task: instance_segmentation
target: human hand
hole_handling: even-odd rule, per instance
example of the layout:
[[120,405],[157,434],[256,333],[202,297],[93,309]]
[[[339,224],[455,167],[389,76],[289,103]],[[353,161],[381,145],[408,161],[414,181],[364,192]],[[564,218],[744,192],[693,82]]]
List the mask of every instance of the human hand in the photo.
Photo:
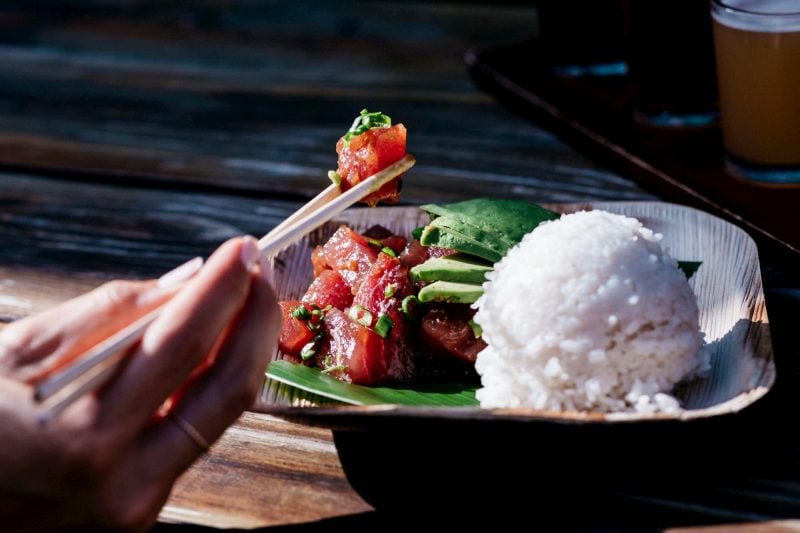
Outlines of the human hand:
[[[14,530],[35,530],[109,528],[145,529],[154,522],[176,479],[204,451],[179,419],[187,420],[208,443],[213,443],[255,398],[263,382],[264,370],[279,333],[280,312],[269,281],[270,267],[260,265],[254,238],[234,238],[220,247],[190,280],[175,288],[176,276],[162,278],[164,282],[111,282],[87,294],[5,327],[0,336],[0,524]],[[141,342],[130,349],[123,363],[98,392],[82,397],[45,426],[37,422],[41,408],[33,400],[33,385],[95,344],[165,302],[162,312],[144,333]]]

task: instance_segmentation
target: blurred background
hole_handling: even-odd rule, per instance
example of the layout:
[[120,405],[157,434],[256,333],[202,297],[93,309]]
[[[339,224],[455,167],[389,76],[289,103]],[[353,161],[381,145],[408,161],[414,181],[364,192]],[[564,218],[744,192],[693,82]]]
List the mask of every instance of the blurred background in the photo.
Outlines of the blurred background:
[[[361,108],[384,111],[409,129],[409,150],[419,161],[404,187],[403,202],[411,205],[487,194],[543,201],[653,198],[642,189],[574,151],[548,131],[506,110],[473,82],[463,57],[468,50],[529,39],[537,33],[537,8],[531,2],[441,2],[216,0],[180,1],[17,1],[0,2],[0,182],[4,183],[5,224],[0,253],[27,266],[34,253],[38,270],[72,268],[92,283],[114,276],[152,276],[188,257],[207,254],[223,237],[244,231],[260,235],[327,184],[327,170],[336,166],[335,144]],[[192,195],[178,197],[152,196],[153,188]],[[5,309],[6,317],[20,316],[20,310]],[[97,200],[89,204],[76,198],[84,195]],[[136,212],[138,218],[119,216],[126,211]]]

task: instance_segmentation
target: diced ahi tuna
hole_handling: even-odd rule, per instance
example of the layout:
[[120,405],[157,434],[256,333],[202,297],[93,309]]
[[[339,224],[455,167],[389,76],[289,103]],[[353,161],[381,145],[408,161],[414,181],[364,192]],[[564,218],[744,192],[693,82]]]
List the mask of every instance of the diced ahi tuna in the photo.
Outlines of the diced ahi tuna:
[[362,306],[371,312],[376,319],[379,314],[394,308],[398,308],[403,298],[414,293],[413,286],[409,278],[408,269],[396,258],[382,252],[364,276],[360,287],[354,298],[353,302]]
[[428,254],[428,258],[434,258],[445,257],[457,253],[457,251],[453,249],[436,246],[427,246]]
[[422,319],[419,336],[421,349],[428,357],[443,359],[454,359],[470,367],[474,365],[478,353],[487,345],[481,338],[476,338],[472,328],[469,323],[475,312],[467,304],[445,304],[443,305],[429,307]]
[[313,310],[313,306],[297,301],[281,301],[279,304],[281,308],[283,318],[281,331],[279,339],[279,348],[281,352],[292,357],[299,358],[301,350],[305,345],[313,340],[315,335],[308,327],[308,320],[302,320],[292,316],[292,312],[297,308],[302,305],[306,308],[309,313]]
[[371,267],[378,255],[378,250],[371,246],[366,238],[343,224],[322,247],[325,263],[338,272],[354,294],[357,290],[363,276]]
[[[372,128],[361,134],[351,137],[348,145],[343,136],[337,143],[336,148],[338,156],[338,167],[337,172],[342,179],[341,185],[344,191],[352,187],[381,170],[403,158],[406,154],[406,145],[407,131],[403,124],[398,124],[393,126]],[[388,204],[395,204],[399,202],[401,182],[399,176],[362,200],[367,204],[373,206],[380,202]]]
[[408,269],[423,263],[430,258],[438,257],[442,257],[456,253],[456,251],[448,248],[444,248],[436,246],[431,246],[427,247],[420,244],[418,240],[411,240],[405,247],[399,255],[400,260]]
[[428,258],[427,248],[421,245],[418,240],[415,239],[408,243],[402,252],[398,256],[401,263],[409,269],[425,262]]
[[321,245],[315,247],[312,251],[311,255],[311,259],[313,270],[313,274],[315,278],[323,271],[330,268],[326,260],[323,246]]
[[325,315],[325,339],[316,357],[316,365],[341,380],[363,385],[375,385],[387,382],[389,378],[385,357],[386,341],[372,330],[348,318],[341,310],[331,309]]
[[351,305],[353,297],[350,287],[344,280],[338,272],[338,271],[327,269],[321,272],[313,281],[302,298],[303,302],[313,303],[323,308],[329,305],[338,309],[343,310]]
[[391,235],[385,238],[379,240],[383,247],[387,247],[391,249],[397,255],[401,254],[406,246],[407,240],[406,238],[398,235]]
[[401,302],[405,297],[413,294],[413,287],[408,276],[408,269],[395,257],[381,252],[365,277],[353,301],[354,305],[359,305],[368,310],[373,316],[371,327],[375,326],[381,315],[386,315],[391,320],[392,326],[385,338],[385,352],[387,372],[389,379],[395,381],[411,379],[415,372],[415,353],[412,332],[408,322],[401,311]]

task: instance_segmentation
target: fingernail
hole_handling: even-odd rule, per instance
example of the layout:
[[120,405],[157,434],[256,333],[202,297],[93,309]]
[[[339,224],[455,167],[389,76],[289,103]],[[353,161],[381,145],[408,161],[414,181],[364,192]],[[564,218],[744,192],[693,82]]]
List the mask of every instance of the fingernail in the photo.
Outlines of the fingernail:
[[202,266],[204,261],[202,257],[196,257],[166,273],[159,278],[157,282],[158,286],[165,289],[174,288],[192,277],[199,271]]
[[260,252],[258,248],[256,239],[251,236],[245,236],[242,245],[240,252],[240,259],[247,270],[250,270],[258,260],[260,256]]
[[265,257],[267,256],[262,256],[259,264],[260,270],[260,274],[270,285],[274,286],[274,272],[271,258]]

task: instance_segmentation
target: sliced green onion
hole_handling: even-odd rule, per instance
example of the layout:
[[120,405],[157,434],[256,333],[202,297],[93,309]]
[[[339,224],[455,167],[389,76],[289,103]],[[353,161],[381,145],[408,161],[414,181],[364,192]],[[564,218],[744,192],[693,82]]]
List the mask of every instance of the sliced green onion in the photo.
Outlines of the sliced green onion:
[[383,248],[383,243],[376,239],[368,239],[368,244],[371,246],[380,250]]
[[311,359],[315,356],[316,352],[316,339],[306,344],[302,349],[300,353],[300,356],[303,361],[307,361]]
[[330,170],[327,174],[332,183],[337,186],[341,184],[342,179],[340,175],[336,171],[332,170]]
[[384,295],[386,299],[388,299],[394,296],[396,289],[395,285],[391,283],[385,287],[384,291]]
[[349,308],[348,313],[348,317],[353,321],[362,325],[366,327],[370,327],[372,323],[373,317],[372,313],[359,304],[354,304]]
[[395,252],[391,247],[385,246],[381,248],[381,253],[384,253],[392,257],[396,257],[397,256]]
[[348,366],[343,364],[342,365],[330,366],[325,367],[322,371],[322,373],[326,374],[338,371],[343,371],[348,370]]
[[310,319],[312,315],[304,305],[299,305],[291,311],[291,317],[301,320],[306,320]]
[[383,338],[386,338],[389,333],[394,326],[394,321],[386,314],[381,314],[378,319],[374,327],[374,331]]
[[468,324],[472,330],[473,334],[475,338],[481,338],[482,334],[482,329],[480,325],[472,319],[470,319],[468,323]]
[[421,304],[418,298],[414,295],[409,295],[404,298],[401,303],[401,310],[406,319],[412,322],[416,320],[419,315],[419,311]]
[[344,136],[345,142],[349,144],[352,137],[359,135],[370,129],[378,127],[390,127],[392,124],[391,117],[380,112],[370,112],[366,109],[362,109],[358,117],[356,118],[348,131]]

